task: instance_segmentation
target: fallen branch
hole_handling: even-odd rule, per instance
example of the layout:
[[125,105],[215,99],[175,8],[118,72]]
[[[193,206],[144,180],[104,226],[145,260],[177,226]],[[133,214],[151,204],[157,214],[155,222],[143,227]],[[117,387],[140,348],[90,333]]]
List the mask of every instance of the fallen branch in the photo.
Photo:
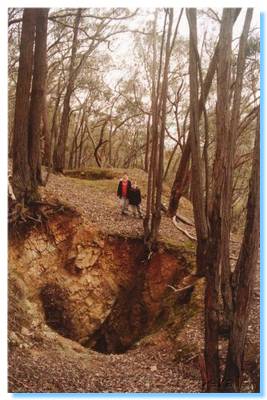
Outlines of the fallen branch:
[[184,291],[193,287],[194,287],[195,283],[195,282],[192,283],[184,287],[180,288],[176,288],[171,285],[167,285],[167,287],[171,288],[175,293],[180,293]]
[[195,225],[194,223],[187,218],[178,214],[176,214],[176,218],[180,220],[182,222],[190,226],[194,227]]
[[190,239],[194,241],[197,241],[196,237],[193,236],[184,229],[179,226],[176,220],[176,216],[175,215],[172,219],[172,221],[176,228],[179,230],[186,236]]
[[[179,220],[185,224],[186,224],[193,227],[196,225],[190,220],[184,216],[181,215],[177,213],[175,217]],[[167,208],[162,202],[161,204],[161,210],[165,213],[167,213]]]

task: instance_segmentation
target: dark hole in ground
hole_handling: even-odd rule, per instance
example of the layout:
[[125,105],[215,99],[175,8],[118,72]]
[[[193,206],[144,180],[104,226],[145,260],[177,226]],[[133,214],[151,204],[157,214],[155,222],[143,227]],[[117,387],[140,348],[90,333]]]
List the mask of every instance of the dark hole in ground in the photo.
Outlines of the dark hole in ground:
[[[181,306],[190,302],[193,287],[182,293],[177,294],[169,288],[169,284],[176,286],[188,275],[185,261],[178,259],[175,254],[161,252],[157,253],[148,261],[144,254],[143,242],[139,241],[128,242],[116,239],[112,243],[112,250],[118,257],[119,272],[118,281],[120,289],[110,313],[100,327],[95,332],[88,332],[88,338],[79,342],[84,346],[105,354],[115,353],[120,354],[125,352],[132,348],[137,341],[166,325],[177,324],[177,315],[182,324],[187,317]],[[73,326],[70,313],[71,305],[67,290],[54,283],[48,283],[41,289],[40,296],[43,304],[46,322],[49,326],[64,337],[79,341],[79,330]]]
[[[123,289],[116,302],[110,314],[100,327],[91,335],[89,340],[82,343],[84,346],[101,353],[108,354],[120,354],[124,353],[138,340],[146,333],[147,319],[145,307],[140,304],[140,294],[135,292],[137,286],[133,286],[130,291]],[[69,339],[75,340],[75,329],[68,314],[68,298],[67,291],[54,283],[45,285],[40,292],[40,297],[42,301],[47,325],[61,335]],[[138,287],[139,280],[135,283]]]
[[102,326],[96,331],[88,344],[88,345],[91,349],[101,353],[108,354],[122,354],[126,352],[130,347],[130,345],[127,346],[123,344],[119,337],[116,333],[115,331],[107,330],[105,326],[106,325]]
[[[127,352],[137,342],[143,337],[148,335],[152,332],[170,322],[170,315],[177,317],[176,312],[183,308],[190,300],[193,288],[178,297],[170,290],[161,303],[157,312],[153,314],[149,309],[149,305],[143,301],[144,291],[146,288],[145,271],[140,269],[130,287],[126,288],[122,288],[110,313],[106,319],[102,324],[94,333],[90,335],[88,340],[82,343],[82,345],[98,352],[106,354],[121,354]],[[70,317],[68,313],[68,292],[58,285],[54,283],[43,287],[40,294],[44,309],[46,321],[50,327],[63,336],[73,340],[77,340],[75,333],[75,326],[72,325]]]
[[[125,352],[138,340],[146,333],[147,321],[146,308],[143,303],[143,293],[145,281],[145,269],[143,265],[136,269],[136,273],[133,280],[131,280],[128,287],[122,287],[115,303],[109,315],[99,328],[91,335],[87,341],[80,343],[84,346],[105,354],[120,354]],[[71,321],[71,317],[68,311],[70,307],[67,290],[55,283],[48,283],[40,290],[40,297],[42,302],[47,325],[61,335],[72,340],[77,340],[76,331]]]
[[130,349],[135,343],[150,332],[150,326],[149,328],[150,319],[148,315],[148,312],[143,300],[144,280],[140,274],[138,274],[135,283],[132,288],[122,290],[117,299],[110,314],[98,330],[93,335],[88,342],[88,346],[94,350],[106,354],[114,353],[119,354],[124,353]]
[[40,290],[40,296],[44,309],[45,317],[47,325],[63,336],[72,339],[74,336],[74,328],[68,315],[68,307],[67,303],[68,299],[67,291],[55,283],[47,284]]
[[[99,328],[90,336],[88,340],[82,343],[84,346],[101,353],[108,354],[121,354],[127,351],[144,336],[148,335],[157,328],[169,323],[169,317],[173,314],[173,309],[178,310],[190,301],[191,295],[193,290],[191,287],[186,294],[184,294],[178,298],[170,289],[164,301],[163,300],[156,314],[151,313],[148,306],[144,301],[143,295],[146,288],[145,271],[140,269],[130,287],[122,289],[109,315]],[[41,290],[40,295],[43,305],[47,324],[58,333],[65,337],[75,340],[75,326],[72,325],[70,317],[68,313],[68,292],[56,284],[52,283],[45,286]]]

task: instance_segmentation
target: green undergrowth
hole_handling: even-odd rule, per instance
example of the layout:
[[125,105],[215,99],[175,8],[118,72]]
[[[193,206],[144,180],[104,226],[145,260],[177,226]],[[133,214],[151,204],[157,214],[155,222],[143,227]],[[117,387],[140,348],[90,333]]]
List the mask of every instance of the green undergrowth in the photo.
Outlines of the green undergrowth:
[[91,188],[97,191],[103,192],[106,193],[116,193],[117,188],[118,184],[118,180],[112,179],[93,180],[89,180],[85,179],[71,177],[71,179],[75,179],[75,182],[87,188]]
[[76,178],[91,180],[112,179],[116,177],[116,173],[115,171],[111,169],[99,168],[88,168],[86,169],[78,169],[66,170],[64,171],[64,175]]
[[118,180],[126,173],[131,181],[137,181],[137,183],[142,185],[146,183],[147,177],[147,173],[142,170],[134,168],[125,170],[126,169],[114,168],[102,168],[90,167],[85,169],[81,169],[65,170],[64,175],[76,178],[91,180],[110,180],[114,179]]

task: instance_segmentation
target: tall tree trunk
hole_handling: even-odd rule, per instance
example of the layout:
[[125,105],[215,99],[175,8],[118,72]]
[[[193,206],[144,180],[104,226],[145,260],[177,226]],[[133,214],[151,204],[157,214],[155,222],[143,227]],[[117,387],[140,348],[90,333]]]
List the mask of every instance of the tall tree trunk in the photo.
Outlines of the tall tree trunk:
[[153,29],[153,53],[152,74],[151,113],[152,121],[150,133],[152,137],[150,160],[148,179],[147,204],[146,215],[144,221],[145,243],[150,253],[156,245],[161,218],[161,203],[163,176],[164,148],[164,143],[166,127],[166,108],[168,88],[168,75],[170,58],[173,47],[174,40],[178,29],[180,18],[179,18],[174,32],[172,36],[173,13],[173,9],[165,9],[165,14],[163,32],[161,42],[159,60],[157,69],[156,45],[157,41],[156,28],[156,11]]
[[17,200],[23,202],[28,200],[31,190],[30,172],[28,158],[28,124],[29,118],[30,92],[32,76],[34,38],[35,32],[36,9],[25,8],[23,13],[22,30],[20,48],[19,65],[16,92],[14,124],[13,151],[13,189]]
[[156,33],[157,17],[157,8],[155,11],[153,26],[153,49],[152,72],[152,80],[151,103],[151,128],[149,131],[152,137],[149,168],[148,173],[147,196],[146,213],[143,224],[144,226],[144,240],[150,251],[151,244],[150,242],[151,228],[151,215],[153,199],[152,198],[153,191],[154,191],[153,170],[155,163],[155,154],[157,147],[157,143],[156,120],[155,122],[157,112],[156,89],[156,61],[157,57],[156,44],[157,37]]
[[101,128],[98,144],[96,146],[94,150],[94,157],[97,164],[100,169],[102,166],[102,159],[99,153],[101,148],[108,140],[104,140],[105,129],[110,119],[108,115]]
[[174,181],[172,185],[171,194],[169,202],[168,211],[168,215],[171,217],[175,215],[177,211],[179,204],[180,199],[184,193],[187,186],[191,150],[189,136],[184,147],[179,164]]
[[[184,149],[182,153],[179,166],[172,186],[171,193],[168,210],[168,215],[172,217],[176,214],[181,196],[184,194],[184,188],[187,188],[186,182],[188,175],[190,159],[191,148],[190,147],[190,137],[188,136]],[[219,42],[218,42],[215,49],[213,56],[210,62],[206,76],[203,83],[203,91],[200,96],[199,103],[199,119],[203,111],[203,106],[206,102],[211,86],[216,70],[217,62],[218,58]],[[236,20],[240,12],[240,9],[235,9],[235,14],[234,19]]]
[[45,94],[45,90],[47,67],[46,59],[47,45],[47,33],[48,13],[49,9],[41,8],[36,11],[37,18],[36,19],[36,37],[35,41],[34,64],[31,99],[30,105],[29,120],[28,149],[29,147],[29,161],[31,177],[32,191],[32,197],[38,196],[37,191],[38,185],[42,183],[41,170],[40,138],[41,118],[42,118],[43,104]]
[[109,141],[108,156],[108,161],[110,168],[112,165],[112,124],[110,124],[109,135]]
[[165,59],[163,75],[162,81],[161,96],[161,125],[160,127],[158,163],[156,171],[156,194],[155,213],[152,217],[152,224],[153,228],[152,235],[152,241],[156,241],[158,234],[161,218],[161,201],[162,193],[163,175],[164,153],[164,141],[165,137],[166,117],[167,94],[168,92],[168,75],[170,58],[171,52],[170,48],[171,44],[171,36],[173,21],[173,9],[169,9],[169,22],[167,36],[166,40]]
[[165,181],[168,175],[169,170],[174,156],[176,152],[179,145],[179,142],[177,142],[174,147],[169,158],[166,168],[164,172],[163,179]]
[[144,168],[147,173],[149,169],[149,158],[150,140],[150,126],[151,114],[149,114],[147,123],[146,142],[145,155]]
[[71,56],[69,68],[69,77],[65,94],[61,121],[60,128],[59,136],[54,155],[54,170],[58,172],[62,172],[65,167],[66,146],[67,142],[69,125],[70,101],[74,89],[75,73],[74,75],[76,57],[78,42],[78,33],[80,21],[81,19],[82,9],[78,9],[74,24],[73,33],[73,38]]
[[[182,153],[181,158],[174,181],[172,186],[171,193],[168,210],[168,215],[172,217],[176,214],[179,204],[180,199],[184,193],[184,191],[187,186],[187,182],[189,169],[191,149],[190,144],[190,134],[189,132],[187,140]],[[199,103],[199,112],[198,117],[200,120],[203,109],[203,104],[205,104],[210,90],[213,79],[215,74],[217,63],[219,45],[218,43],[215,49],[214,54],[210,62],[206,76],[203,85],[203,93],[201,92]]]
[[56,146],[58,138],[58,125],[57,121],[58,113],[60,109],[60,103],[61,99],[62,91],[60,87],[61,83],[61,80],[59,79],[57,87],[56,98],[56,100],[53,109],[53,114],[51,128],[50,136],[51,140],[51,148],[50,159],[50,163],[53,164],[56,157]]
[[49,166],[50,166],[51,154],[51,139],[49,131],[48,120],[47,100],[46,97],[46,86],[45,89],[43,99],[42,119],[43,124],[42,131],[42,135],[44,139],[44,150],[43,161],[44,165]]
[[80,128],[81,127],[80,116],[82,112],[82,110],[80,110],[78,116],[74,133],[71,145],[69,156],[68,168],[70,169],[74,168],[74,162],[73,164],[75,152],[77,151],[77,138],[79,134]]
[[253,291],[255,274],[257,266],[257,261],[259,249],[259,230],[260,224],[259,220],[260,214],[260,202],[259,198],[260,194],[260,124],[258,115],[252,168],[249,193],[247,205],[247,211],[246,224],[240,252],[235,271],[235,283],[236,293],[234,305],[234,309],[233,322],[230,333],[230,338],[225,371],[222,388],[226,392],[239,392],[241,387],[243,362],[246,336],[247,332],[250,302]]
[[205,358],[208,381],[207,391],[210,392],[218,391],[220,384],[219,364],[218,341],[219,315],[220,264],[221,260],[222,226],[222,215],[223,201],[222,193],[224,189],[225,177],[226,172],[229,167],[227,164],[227,155],[229,142],[230,102],[230,81],[231,59],[232,32],[234,20],[235,9],[224,9],[222,18],[219,43],[219,48],[217,78],[217,96],[216,119],[216,150],[213,168],[213,188],[211,204],[210,227],[209,241],[206,255],[207,263],[207,269],[206,276],[207,280],[205,296]]
[[84,126],[82,126],[82,128],[80,140],[79,149],[78,164],[78,168],[81,168],[82,153],[83,153],[84,140],[86,131]]
[[231,323],[233,315],[233,306],[231,281],[230,253],[231,210],[232,206],[233,178],[235,152],[237,135],[240,119],[241,94],[243,85],[243,79],[245,68],[247,42],[248,34],[253,12],[253,9],[248,9],[246,15],[242,34],[240,39],[237,63],[237,68],[232,111],[231,117],[228,150],[226,154],[226,165],[228,166],[226,175],[225,188],[222,193],[224,206],[222,211],[223,215],[222,224],[222,278],[221,287],[224,306],[224,326],[229,327]]
[[189,131],[192,164],[192,194],[194,215],[197,237],[197,273],[200,275],[204,275],[205,271],[205,248],[208,235],[207,220],[206,221],[204,198],[204,190],[202,174],[200,144],[199,121],[198,81],[198,69],[197,36],[196,13],[196,9],[187,9],[186,13],[189,24],[190,31],[189,54],[189,66],[190,88],[190,133]]

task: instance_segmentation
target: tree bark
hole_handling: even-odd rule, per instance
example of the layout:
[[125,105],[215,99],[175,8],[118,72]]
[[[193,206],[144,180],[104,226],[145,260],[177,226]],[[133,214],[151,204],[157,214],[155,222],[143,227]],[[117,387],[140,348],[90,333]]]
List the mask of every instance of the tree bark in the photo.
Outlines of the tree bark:
[[168,82],[168,76],[169,66],[171,51],[171,36],[173,21],[173,9],[169,9],[169,20],[167,36],[166,40],[165,59],[163,75],[162,81],[161,96],[161,121],[159,141],[158,158],[158,164],[156,167],[156,192],[155,213],[152,217],[152,224],[153,228],[152,233],[152,240],[153,242],[157,240],[158,233],[161,219],[161,198],[162,194],[163,174],[164,150],[165,129],[166,123],[166,106],[167,102]]
[[46,97],[46,91],[45,89],[43,98],[42,117],[43,126],[42,129],[42,135],[44,139],[44,149],[43,160],[43,164],[49,167],[50,166],[51,152],[51,139],[49,131],[48,120],[47,100]]
[[95,146],[94,153],[94,157],[98,167],[102,168],[102,160],[100,154],[99,156],[99,152],[101,148],[104,144],[108,142],[108,140],[104,140],[105,129],[110,119],[110,116],[108,116],[104,122],[101,128],[98,144]]
[[152,137],[150,160],[148,174],[147,194],[146,213],[143,224],[144,228],[144,241],[150,252],[151,250],[150,239],[151,227],[150,225],[151,221],[152,199],[152,194],[154,190],[153,185],[153,169],[155,164],[156,138],[156,130],[155,117],[157,112],[156,89],[156,59],[157,55],[156,50],[156,42],[157,38],[156,36],[157,14],[157,9],[155,9],[155,12],[153,24],[153,48],[152,71],[152,80],[151,103],[151,126],[150,133]]
[[80,121],[80,115],[81,117],[82,110],[80,110],[78,116],[74,133],[71,145],[69,156],[68,168],[70,169],[74,168],[74,157],[77,151],[77,139],[81,128],[82,122],[82,118]]
[[149,114],[147,123],[146,142],[145,158],[144,167],[145,171],[148,172],[149,168],[149,158],[150,140],[150,126],[151,114]]
[[174,181],[172,185],[171,192],[168,209],[168,214],[171,218],[177,213],[178,208],[180,199],[184,193],[187,186],[189,170],[190,158],[191,150],[189,136],[184,147],[181,157]]
[[187,9],[186,13],[189,24],[190,31],[189,54],[189,67],[190,89],[190,133],[189,131],[192,164],[192,194],[194,217],[198,242],[197,245],[197,272],[200,276],[205,274],[205,246],[208,235],[207,221],[205,213],[204,192],[201,163],[200,141],[199,124],[199,112],[198,89],[198,68],[197,37],[196,14],[196,9]]
[[69,77],[68,81],[65,95],[64,99],[63,110],[61,119],[59,136],[58,141],[56,145],[54,156],[54,170],[58,172],[62,172],[65,167],[66,146],[68,135],[69,124],[70,102],[71,96],[73,92],[74,88],[75,74],[74,73],[75,69],[75,65],[78,43],[78,33],[80,21],[81,19],[82,9],[78,9],[74,24],[73,33],[73,38],[71,56],[69,68]]
[[218,65],[217,76],[217,96],[216,119],[216,150],[213,168],[213,187],[211,204],[210,227],[210,231],[207,252],[207,267],[206,276],[207,280],[205,296],[205,360],[206,364],[208,385],[207,390],[209,392],[218,391],[220,384],[218,341],[219,317],[219,299],[220,277],[221,248],[222,238],[222,219],[226,217],[222,215],[223,201],[222,193],[224,188],[226,170],[230,167],[226,164],[229,141],[230,103],[230,81],[231,59],[232,32],[234,20],[235,9],[224,9],[222,18],[219,43]]
[[[174,181],[172,186],[171,193],[168,210],[168,215],[172,217],[175,215],[178,209],[180,199],[184,193],[185,189],[187,186],[188,175],[189,169],[191,149],[190,144],[190,131],[187,139],[182,153],[180,161]],[[203,93],[201,92],[199,103],[199,110],[198,116],[199,120],[203,111],[203,104],[205,104],[209,93],[216,69],[218,56],[219,42],[215,49],[214,54],[210,62],[206,76],[203,85]]]
[[231,281],[230,252],[231,213],[232,205],[233,181],[234,161],[235,155],[237,134],[240,121],[241,94],[243,85],[243,79],[245,68],[247,42],[248,34],[253,12],[253,9],[248,9],[246,15],[242,34],[240,38],[236,77],[234,92],[233,105],[231,115],[228,150],[226,153],[226,162],[227,168],[226,172],[225,187],[222,193],[222,201],[224,205],[222,212],[223,213],[222,226],[222,275],[221,288],[224,305],[224,326],[229,327],[231,323],[233,315],[233,305]]
[[42,184],[41,169],[40,137],[41,123],[43,108],[43,104],[45,93],[46,78],[47,70],[46,56],[47,48],[47,33],[48,13],[49,9],[41,8],[36,10],[36,37],[35,41],[34,64],[32,86],[31,100],[30,104],[29,121],[28,145],[29,151],[29,161],[31,177],[32,193],[32,198],[38,197],[37,191],[39,184]]
[[60,87],[61,82],[59,78],[57,87],[56,98],[53,109],[53,114],[51,128],[50,136],[51,140],[51,144],[50,163],[52,164],[54,163],[56,151],[56,146],[58,138],[58,124],[57,122],[58,112],[60,108],[60,103],[61,99],[62,91]]
[[241,387],[243,362],[246,336],[247,332],[250,302],[253,291],[255,274],[257,266],[257,261],[259,249],[260,205],[260,128],[259,115],[258,113],[252,170],[251,174],[249,194],[248,198],[246,224],[240,252],[235,271],[235,282],[236,294],[234,304],[233,322],[230,333],[230,337],[226,365],[222,387],[224,392],[239,392]]
[[[190,140],[189,134],[183,151],[181,156],[180,163],[178,167],[176,175],[172,186],[170,199],[168,209],[168,215],[171,217],[175,215],[178,209],[179,203],[181,197],[184,193],[185,188],[187,188],[186,182],[188,178],[189,165],[191,152],[190,145]],[[206,76],[203,83],[203,91],[200,96],[199,103],[199,119],[203,111],[203,106],[206,102],[211,86],[216,70],[218,56],[219,46],[219,42],[218,42],[215,49],[213,56],[210,62]],[[240,12],[240,9],[235,9],[234,21],[236,20]]]
[[[151,111],[152,121],[150,133],[152,137],[152,141],[148,180],[147,203],[146,215],[144,221],[144,230],[145,236],[144,240],[150,254],[151,251],[155,248],[161,219],[161,203],[163,172],[164,146],[165,131],[166,107],[168,84],[168,75],[169,63],[171,52],[171,34],[173,19],[173,9],[166,9],[165,14],[164,25],[161,43],[158,70],[156,60],[156,43],[157,39],[156,34],[156,11],[153,30],[153,55],[152,90],[152,94],[151,98],[152,102]],[[165,61],[162,60],[165,55]],[[168,30],[167,27],[167,20],[168,22]]]
[[86,130],[84,126],[82,128],[80,140],[79,147],[78,164],[78,168],[81,168],[81,164],[83,149],[85,140],[85,136]]
[[30,92],[32,76],[34,38],[35,32],[36,9],[26,8],[23,13],[22,31],[21,36],[19,64],[16,93],[14,124],[13,151],[13,188],[16,199],[21,202],[27,201],[30,196],[31,188],[30,171],[28,157],[28,124],[29,118]]

